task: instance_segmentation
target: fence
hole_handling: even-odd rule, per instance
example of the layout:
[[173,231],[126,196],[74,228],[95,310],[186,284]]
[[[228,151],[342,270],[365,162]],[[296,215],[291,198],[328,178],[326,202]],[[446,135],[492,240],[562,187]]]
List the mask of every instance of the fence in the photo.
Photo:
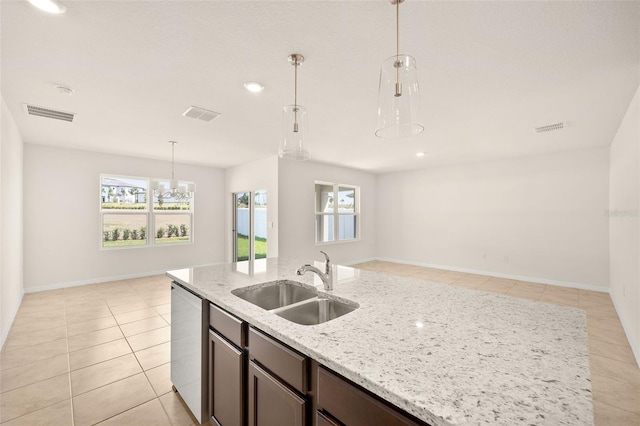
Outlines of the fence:
[[[267,239],[267,208],[255,208],[254,227],[255,237]],[[243,235],[249,235],[249,208],[237,208],[237,233]]]

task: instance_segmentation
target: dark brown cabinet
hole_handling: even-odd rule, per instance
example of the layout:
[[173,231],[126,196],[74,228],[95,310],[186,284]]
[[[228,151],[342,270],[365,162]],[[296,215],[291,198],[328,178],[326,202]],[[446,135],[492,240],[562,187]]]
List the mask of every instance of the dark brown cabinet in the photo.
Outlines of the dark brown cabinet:
[[244,426],[246,422],[246,361],[247,357],[245,348],[246,332],[246,323],[218,307],[210,303],[209,327],[209,408],[213,423],[222,426]]
[[342,425],[332,419],[330,419],[327,415],[320,412],[316,412],[316,426],[342,426]]
[[321,417],[321,422],[317,422],[317,426],[326,425],[343,424],[347,426],[425,426],[423,422],[411,418],[406,414],[373,396],[341,377],[323,367],[319,367],[317,378],[317,407],[319,411],[317,419]]
[[249,396],[248,401],[248,408],[249,426],[304,426],[306,417],[306,400],[290,389],[254,362],[250,361],[248,371],[249,384],[248,389]]
[[209,352],[210,356],[209,379],[210,408],[213,419],[221,426],[244,426],[244,371],[245,353],[227,341],[217,333],[209,330]]
[[220,426],[430,426],[319,364],[303,354],[215,305],[210,303],[209,316],[209,407],[213,424]]

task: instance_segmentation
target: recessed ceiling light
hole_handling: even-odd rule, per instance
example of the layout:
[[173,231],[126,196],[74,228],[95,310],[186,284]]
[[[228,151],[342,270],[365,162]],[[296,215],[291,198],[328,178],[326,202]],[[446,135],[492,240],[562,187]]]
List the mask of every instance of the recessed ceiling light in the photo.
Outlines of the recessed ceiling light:
[[256,93],[262,92],[264,90],[264,86],[261,83],[257,82],[246,82],[248,83],[244,83],[244,87],[251,92]]
[[425,155],[425,153],[423,152],[417,152],[416,155],[418,157],[424,157]]
[[43,11],[54,14],[61,14],[66,11],[66,7],[58,0],[28,0],[32,5]]

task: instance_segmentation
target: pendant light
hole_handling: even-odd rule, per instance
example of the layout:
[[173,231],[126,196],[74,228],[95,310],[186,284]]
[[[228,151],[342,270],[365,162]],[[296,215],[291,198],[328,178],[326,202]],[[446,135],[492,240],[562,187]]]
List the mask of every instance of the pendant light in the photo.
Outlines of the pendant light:
[[310,159],[310,154],[305,143],[308,133],[308,118],[306,108],[297,103],[297,72],[298,68],[304,61],[304,57],[299,54],[293,54],[288,57],[289,63],[294,66],[294,104],[283,107],[282,126],[281,128],[282,134],[279,151],[279,157],[287,160],[302,161]]
[[412,56],[399,53],[399,6],[405,0],[389,0],[396,8],[396,55],[385,60],[381,66],[380,75],[378,101],[378,113],[376,136],[383,138],[397,138],[406,137],[418,134],[424,130],[423,126],[418,123],[420,102],[419,93],[419,87],[415,60]]
[[150,182],[150,188],[153,192],[154,196],[165,199],[172,199],[184,202],[188,201],[192,198],[195,191],[195,183],[187,183],[181,186],[179,181],[175,179],[174,166],[174,154],[176,141],[168,141],[172,145],[171,178],[169,181],[169,188],[167,188],[158,181],[155,180]]

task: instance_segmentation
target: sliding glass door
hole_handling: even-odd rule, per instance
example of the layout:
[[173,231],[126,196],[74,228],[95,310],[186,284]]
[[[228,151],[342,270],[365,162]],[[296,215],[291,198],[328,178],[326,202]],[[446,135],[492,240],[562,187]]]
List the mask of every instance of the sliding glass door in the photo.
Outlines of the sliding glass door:
[[268,226],[267,217],[267,194],[265,190],[260,190],[256,191],[250,191],[233,193],[233,262],[258,259],[267,258],[267,230]]

